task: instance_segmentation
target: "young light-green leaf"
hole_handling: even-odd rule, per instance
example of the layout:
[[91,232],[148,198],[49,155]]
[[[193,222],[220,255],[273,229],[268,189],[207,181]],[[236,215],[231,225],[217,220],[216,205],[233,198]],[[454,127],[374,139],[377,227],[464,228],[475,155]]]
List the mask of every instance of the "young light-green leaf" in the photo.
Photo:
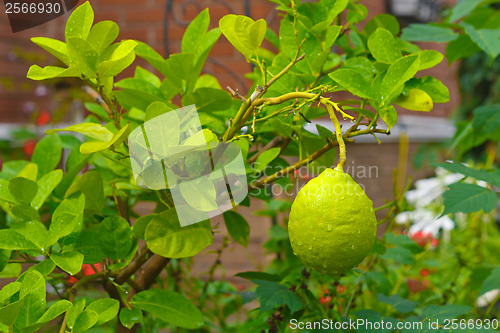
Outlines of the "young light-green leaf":
[[88,36],[92,26],[94,19],[94,13],[89,1],[87,1],[75,9],[68,19],[65,30],[65,38],[67,42],[70,38],[77,37],[86,40]]
[[43,204],[62,179],[63,173],[61,169],[57,169],[50,172],[44,175],[37,181],[38,187],[38,191],[34,198],[32,199],[31,204],[34,209],[39,210]]
[[56,39],[49,38],[43,37],[32,37],[31,41],[60,60],[68,66],[70,63],[69,58],[67,52],[67,48],[65,43]]
[[119,33],[119,27],[115,22],[111,21],[102,21],[95,24],[90,31],[88,36],[87,41],[94,49],[99,55],[118,37]]
[[75,64],[78,69],[88,78],[96,78],[97,66],[99,59],[99,55],[87,41],[81,38],[76,37],[72,37],[67,41],[67,45],[68,53],[71,59]]
[[243,15],[239,15],[229,14],[231,15],[226,15],[219,21],[219,25],[222,32],[233,46],[241,53],[245,56],[246,60],[249,61],[261,44],[265,36],[267,28],[266,20],[262,19],[255,21],[248,17]]
[[198,329],[203,326],[204,322],[203,316],[199,309],[189,300],[182,295],[169,290],[155,289],[143,291],[134,296],[130,302],[134,307],[150,313],[158,318],[178,327],[189,329]]
[[58,165],[62,155],[62,144],[60,139],[58,135],[52,134],[53,135],[48,135],[39,141],[35,147],[32,157],[32,162],[38,164],[38,175],[39,177],[44,175],[51,171]]
[[409,89],[409,92],[404,92],[397,98],[392,102],[406,109],[416,111],[425,111],[427,112],[432,110],[433,106],[433,102],[431,98],[425,91],[418,89]]
[[65,312],[74,305],[70,301],[66,300],[60,300],[51,305],[50,308],[38,319],[37,323],[44,323],[49,322],[53,320]]
[[401,58],[397,60],[389,66],[386,74],[383,78],[380,88],[380,92],[382,96],[382,100],[385,101],[393,96],[394,93],[403,86],[405,82],[409,80],[416,74],[419,69],[420,63],[419,59],[419,55],[410,55]]
[[253,166],[253,168],[259,171],[263,171],[269,163],[279,156],[281,149],[282,148],[276,147],[263,152],[263,153],[258,156]]
[[70,251],[61,253],[53,252],[51,253],[50,258],[56,265],[64,271],[71,275],[77,274],[81,269],[83,262],[84,255],[76,251]]

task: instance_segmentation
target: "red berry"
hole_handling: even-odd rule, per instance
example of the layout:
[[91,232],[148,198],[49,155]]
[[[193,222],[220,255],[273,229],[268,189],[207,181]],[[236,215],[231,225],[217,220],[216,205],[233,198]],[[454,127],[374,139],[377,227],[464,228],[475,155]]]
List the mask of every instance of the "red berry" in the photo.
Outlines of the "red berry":
[[36,141],[34,140],[27,140],[24,142],[23,149],[23,150],[26,155],[31,156],[33,153],[34,149],[36,145]]
[[336,287],[338,293],[341,294],[345,291],[345,287],[342,285],[338,285],[337,288]]
[[427,277],[430,273],[429,269],[428,268],[425,268],[421,269],[419,274],[423,277]]
[[42,111],[36,120],[36,124],[39,126],[41,126],[45,125],[50,122],[51,118],[51,114],[45,110],[42,110]]

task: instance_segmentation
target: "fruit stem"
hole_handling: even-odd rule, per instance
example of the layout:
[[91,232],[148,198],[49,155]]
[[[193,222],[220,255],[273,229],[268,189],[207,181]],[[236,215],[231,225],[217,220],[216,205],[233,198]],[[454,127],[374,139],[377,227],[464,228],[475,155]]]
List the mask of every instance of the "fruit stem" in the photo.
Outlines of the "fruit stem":
[[337,141],[339,146],[339,161],[335,169],[342,171],[346,161],[346,149],[342,134],[340,125],[333,108],[331,104],[326,104],[325,102],[325,105],[327,109],[335,128]]

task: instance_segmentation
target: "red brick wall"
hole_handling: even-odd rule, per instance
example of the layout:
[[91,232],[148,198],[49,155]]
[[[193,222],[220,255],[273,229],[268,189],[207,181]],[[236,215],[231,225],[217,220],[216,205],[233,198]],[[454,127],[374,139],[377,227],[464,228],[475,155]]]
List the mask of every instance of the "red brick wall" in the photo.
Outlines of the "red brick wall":
[[[14,34],[10,30],[6,14],[1,11],[0,19],[0,122],[24,122],[33,117],[32,111],[37,112],[41,110],[54,108],[54,101],[48,100],[48,96],[36,96],[34,92],[36,87],[45,84],[31,81],[25,78],[28,69],[35,59],[38,64],[54,64],[54,60],[29,41],[29,37],[40,36],[63,39],[63,27],[68,14],[36,28]],[[166,0],[90,0],[94,10],[96,21],[107,20],[116,21],[121,29],[119,39],[136,39],[146,42],[165,57],[165,46],[164,25]],[[211,27],[215,27],[221,17],[232,12],[239,14],[245,14],[244,1],[227,1],[232,10],[229,10],[222,2],[213,0],[199,0],[199,8],[191,3],[185,6],[181,0],[174,0],[171,13],[168,18],[169,27],[168,32],[169,49],[171,53],[180,52],[180,42],[186,26],[175,23],[179,21],[190,22],[202,8],[209,7],[211,16]],[[206,65],[205,72],[215,75],[223,87],[230,85],[245,92],[250,82],[242,77],[250,68],[241,55],[232,47],[223,35],[214,48]],[[452,90],[452,102],[444,105],[440,104],[429,114],[443,117],[449,115],[458,102],[454,73],[444,60],[436,69],[429,70],[427,74],[438,76]],[[252,18],[272,18],[275,4],[265,0],[251,0],[250,14]],[[381,0],[361,1],[368,7],[370,17],[385,11],[385,1]],[[247,87],[243,87],[218,63],[231,70],[246,83]],[[279,28],[279,17],[274,16],[270,23],[271,28],[276,32]],[[432,43],[424,46],[444,51],[442,47]],[[135,63],[151,68],[143,61],[139,60]],[[131,75],[132,69],[123,75]]]

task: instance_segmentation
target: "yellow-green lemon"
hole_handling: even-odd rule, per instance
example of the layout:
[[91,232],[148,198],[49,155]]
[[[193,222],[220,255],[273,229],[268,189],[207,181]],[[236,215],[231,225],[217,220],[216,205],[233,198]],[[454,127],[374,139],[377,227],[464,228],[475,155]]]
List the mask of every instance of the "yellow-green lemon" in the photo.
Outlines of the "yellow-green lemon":
[[288,228],[291,245],[295,254],[308,268],[334,276],[338,275],[347,271],[358,265],[368,254],[375,240],[377,224],[372,202],[367,196],[361,187],[347,174],[337,169],[327,169],[317,177],[308,182],[299,192],[292,205],[289,220]]

